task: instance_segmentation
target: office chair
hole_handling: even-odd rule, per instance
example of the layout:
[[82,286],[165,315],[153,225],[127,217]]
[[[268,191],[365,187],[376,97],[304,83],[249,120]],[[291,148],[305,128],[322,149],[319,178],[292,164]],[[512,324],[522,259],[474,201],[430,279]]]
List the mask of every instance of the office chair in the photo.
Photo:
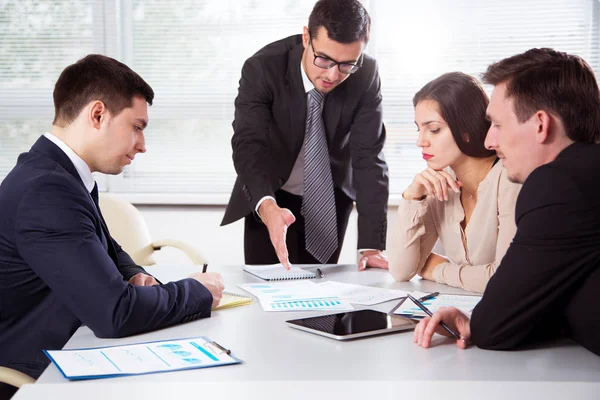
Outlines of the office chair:
[[26,384],[34,383],[35,379],[23,373],[13,369],[5,367],[0,367],[0,382],[19,388]]
[[132,204],[114,195],[100,192],[99,197],[99,205],[107,225],[112,236],[132,258],[137,265],[146,266],[157,264],[152,254],[164,247],[172,247],[180,250],[190,258],[195,265],[203,264],[207,261],[198,250],[192,246],[182,241],[166,239],[153,241],[151,237],[147,226],[140,211],[135,208]]

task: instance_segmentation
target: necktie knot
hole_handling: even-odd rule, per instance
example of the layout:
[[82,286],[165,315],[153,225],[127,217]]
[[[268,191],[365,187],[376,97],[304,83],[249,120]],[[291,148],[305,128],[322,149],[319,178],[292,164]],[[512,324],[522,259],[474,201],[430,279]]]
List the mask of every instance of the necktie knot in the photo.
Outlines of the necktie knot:
[[314,105],[320,106],[321,105],[323,101],[325,96],[314,88],[308,93]]

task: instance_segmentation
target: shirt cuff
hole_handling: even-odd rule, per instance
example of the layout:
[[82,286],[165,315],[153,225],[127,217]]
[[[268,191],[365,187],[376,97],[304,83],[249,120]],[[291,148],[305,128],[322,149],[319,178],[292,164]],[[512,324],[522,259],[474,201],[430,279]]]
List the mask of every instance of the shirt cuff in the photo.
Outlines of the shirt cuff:
[[366,248],[364,249],[358,249],[358,252],[362,255],[363,252],[368,251],[382,251],[378,249],[374,249]]
[[274,201],[276,204],[276,199],[271,196],[265,196],[259,200],[255,208],[255,211],[258,216],[262,219],[258,211],[260,206],[265,200],[270,199]]

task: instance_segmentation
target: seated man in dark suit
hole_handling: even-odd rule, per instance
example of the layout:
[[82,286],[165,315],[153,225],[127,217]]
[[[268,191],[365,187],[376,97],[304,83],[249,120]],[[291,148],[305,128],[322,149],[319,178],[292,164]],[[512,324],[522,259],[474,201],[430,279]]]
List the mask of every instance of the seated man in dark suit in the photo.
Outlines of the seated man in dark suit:
[[147,103],[151,104],[154,96],[152,89],[139,75],[120,62],[102,55],[89,55],[64,70],[57,81],[54,91],[55,117],[52,130],[39,138],[28,153],[21,154],[14,169],[7,175],[0,187],[0,352],[0,365],[16,369],[37,378],[49,362],[42,349],[60,349],[83,322],[99,337],[119,337],[157,329],[186,321],[211,316],[211,306],[219,304],[224,284],[217,273],[194,274],[181,281],[160,285],[130,258],[111,237],[97,204],[98,190],[91,172],[118,174],[145,148],[143,129],[148,125]]
[[470,341],[484,349],[511,349],[565,333],[595,354],[600,355],[600,315],[598,311],[600,304],[600,181],[600,147],[597,143],[600,137],[600,92],[593,72],[587,63],[579,57],[547,49],[533,49],[491,65],[483,77],[485,82],[495,85],[487,111],[491,124],[485,146],[496,151],[507,170],[509,180],[523,184],[516,206],[517,232],[496,273],[489,282],[481,301],[474,310],[470,319],[455,308],[447,308],[422,321],[415,330],[415,342],[427,348],[434,332],[446,334],[437,327],[442,320],[459,331],[462,338],[456,342],[463,349]]
[[337,263],[351,212],[355,201],[358,213],[358,250],[375,262],[383,258],[387,230],[388,170],[382,152],[385,140],[385,130],[382,120],[382,101],[380,80],[376,61],[364,52],[370,33],[370,16],[358,0],[318,0],[301,35],[294,35],[267,45],[247,60],[244,64],[235,106],[234,134],[232,139],[233,161],[238,176],[222,224],[228,224],[245,217],[244,246],[246,264],[297,263]]

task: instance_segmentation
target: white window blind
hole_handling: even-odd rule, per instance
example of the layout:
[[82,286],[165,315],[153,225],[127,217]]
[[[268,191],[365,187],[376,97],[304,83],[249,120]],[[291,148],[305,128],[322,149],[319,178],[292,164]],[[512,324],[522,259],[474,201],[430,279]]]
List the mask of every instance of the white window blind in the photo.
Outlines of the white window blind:
[[[0,4],[0,181],[14,164],[18,153],[27,150],[39,135],[49,128],[53,116],[52,87],[62,68],[89,53],[96,52],[118,58],[138,72],[156,91],[155,103],[150,109],[150,126],[145,130],[148,153],[141,155],[120,175],[101,182],[107,191],[127,193],[134,202],[226,203],[235,178],[231,157],[233,106],[243,61],[268,43],[302,31],[315,0],[84,0],[8,0]],[[503,0],[424,0],[418,1],[371,0],[364,2],[373,19],[371,39],[367,51],[379,61],[384,103],[384,115],[388,136],[384,151],[390,168],[392,198],[402,192],[416,173],[425,167],[417,147],[412,102],[413,94],[427,82],[445,72],[458,70],[478,77],[490,63],[534,47],[549,47],[580,55],[599,73],[600,69],[600,2],[596,0]]]

